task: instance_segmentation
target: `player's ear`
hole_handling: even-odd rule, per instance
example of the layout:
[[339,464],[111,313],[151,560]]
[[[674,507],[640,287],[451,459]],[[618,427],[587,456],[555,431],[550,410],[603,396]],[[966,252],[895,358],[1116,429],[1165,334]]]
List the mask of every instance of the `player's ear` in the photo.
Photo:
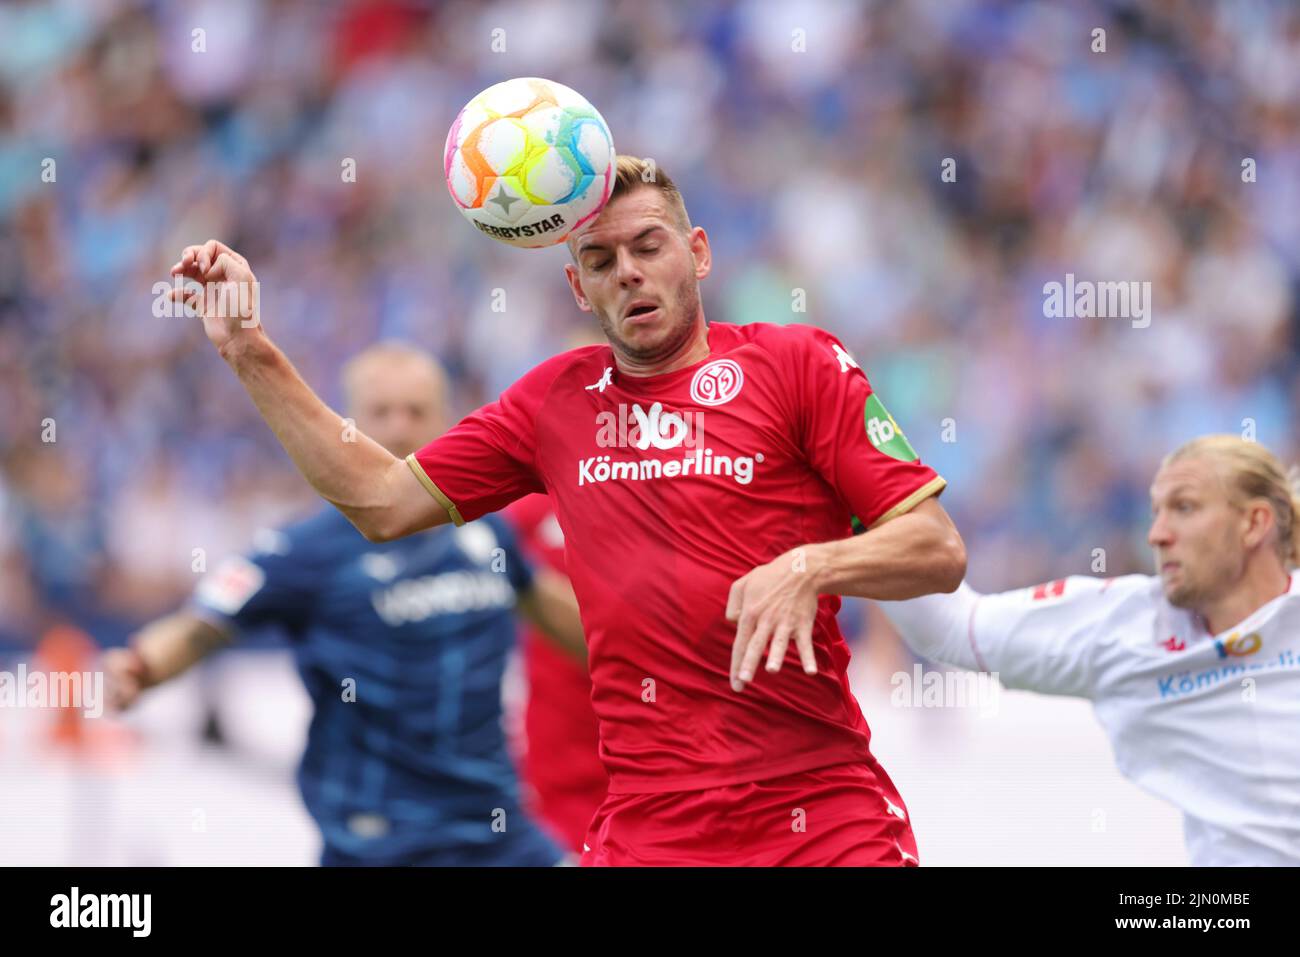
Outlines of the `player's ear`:
[[1252,499],[1243,507],[1241,519],[1244,543],[1248,549],[1255,548],[1273,534],[1275,525],[1274,514],[1271,507],[1265,499]]
[[579,309],[591,313],[592,308],[583,291],[577,269],[573,264],[565,264],[565,274]]
[[691,231],[688,238],[693,257],[695,261],[695,272],[697,279],[704,279],[711,270],[711,250],[707,234],[701,226],[694,226]]

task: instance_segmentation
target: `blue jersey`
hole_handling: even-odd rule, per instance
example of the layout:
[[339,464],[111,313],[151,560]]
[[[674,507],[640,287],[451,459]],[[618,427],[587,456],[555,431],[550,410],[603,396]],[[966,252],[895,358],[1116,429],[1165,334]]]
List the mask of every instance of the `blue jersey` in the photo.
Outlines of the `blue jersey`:
[[227,560],[199,584],[193,599],[196,614],[236,631],[266,624],[280,625],[289,637],[315,710],[298,776],[305,805],[323,831],[326,863],[437,864],[554,864],[562,855],[521,812],[515,770],[509,757],[502,725],[501,682],[506,659],[516,637],[513,613],[517,594],[531,587],[532,572],[519,553],[510,525],[493,515],[459,528],[444,527],[388,543],[370,543],[333,508],[282,531],[259,532],[252,554]]

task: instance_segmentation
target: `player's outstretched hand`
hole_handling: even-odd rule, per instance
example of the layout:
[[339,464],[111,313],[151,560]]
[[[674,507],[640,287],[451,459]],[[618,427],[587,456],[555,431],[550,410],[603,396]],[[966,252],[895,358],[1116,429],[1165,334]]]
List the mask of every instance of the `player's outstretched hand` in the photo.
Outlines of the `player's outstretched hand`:
[[132,706],[146,686],[147,678],[145,665],[139,654],[131,648],[114,648],[106,651],[103,660],[103,666],[106,678],[105,684],[110,707],[118,711],[124,711]]
[[249,338],[262,335],[258,309],[258,286],[256,278],[245,258],[215,238],[205,243],[186,247],[170,272],[173,277],[182,276],[186,280],[182,290],[173,289],[167,294],[170,301],[182,300],[201,317],[206,335],[223,356]]
[[733,690],[740,692],[753,678],[764,651],[768,650],[766,671],[774,673],[781,669],[790,640],[793,636],[805,673],[812,675],[817,671],[813,648],[812,633],[818,606],[818,591],[804,561],[804,549],[795,549],[762,566],[757,567],[733,583],[729,595],[726,614],[728,620],[738,624],[732,653],[730,675]]

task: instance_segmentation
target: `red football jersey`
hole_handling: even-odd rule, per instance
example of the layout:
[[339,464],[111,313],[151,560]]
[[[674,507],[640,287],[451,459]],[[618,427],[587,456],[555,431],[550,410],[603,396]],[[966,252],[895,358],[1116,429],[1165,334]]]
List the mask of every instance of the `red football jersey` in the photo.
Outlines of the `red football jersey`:
[[[528,691],[523,730],[521,775],[531,791],[528,808],[549,827],[568,848],[580,852],[587,829],[608,788],[608,776],[599,756],[599,727],[591,705],[591,683],[585,666],[529,626],[524,633],[523,652]],[[529,559],[564,574],[564,538],[550,501],[545,495],[531,495],[512,504],[505,513],[518,532],[521,547]]]
[[818,674],[805,676],[792,641],[786,665],[776,676],[761,671],[743,693],[733,692],[728,681],[735,626],[724,618],[729,590],[736,578],[798,546],[849,537],[853,517],[867,527],[911,508],[946,484],[932,469],[920,463],[872,390],[864,373],[834,337],[810,326],[709,324],[709,358],[681,370],[652,377],[622,375],[607,344],[576,349],[540,364],[489,404],[407,459],[416,475],[458,523],[501,508],[529,492],[548,492],[565,536],[566,568],[579,600],[588,643],[592,696],[611,793],[682,791],[721,786],[869,759],[869,730],[846,679],[849,652],[835,621],[839,597],[822,596],[814,629]]

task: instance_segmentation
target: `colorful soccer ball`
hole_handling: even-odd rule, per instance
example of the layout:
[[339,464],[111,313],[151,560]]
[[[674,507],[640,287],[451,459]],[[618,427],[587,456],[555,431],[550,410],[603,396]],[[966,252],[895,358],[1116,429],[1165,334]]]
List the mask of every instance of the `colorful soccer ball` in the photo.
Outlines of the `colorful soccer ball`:
[[446,142],[445,170],[449,192],[467,219],[486,235],[516,247],[542,247],[559,243],[594,219],[608,200],[614,183],[615,150],[610,132],[601,115],[576,91],[553,81],[531,77],[511,79],[487,88],[464,107],[453,123]]

